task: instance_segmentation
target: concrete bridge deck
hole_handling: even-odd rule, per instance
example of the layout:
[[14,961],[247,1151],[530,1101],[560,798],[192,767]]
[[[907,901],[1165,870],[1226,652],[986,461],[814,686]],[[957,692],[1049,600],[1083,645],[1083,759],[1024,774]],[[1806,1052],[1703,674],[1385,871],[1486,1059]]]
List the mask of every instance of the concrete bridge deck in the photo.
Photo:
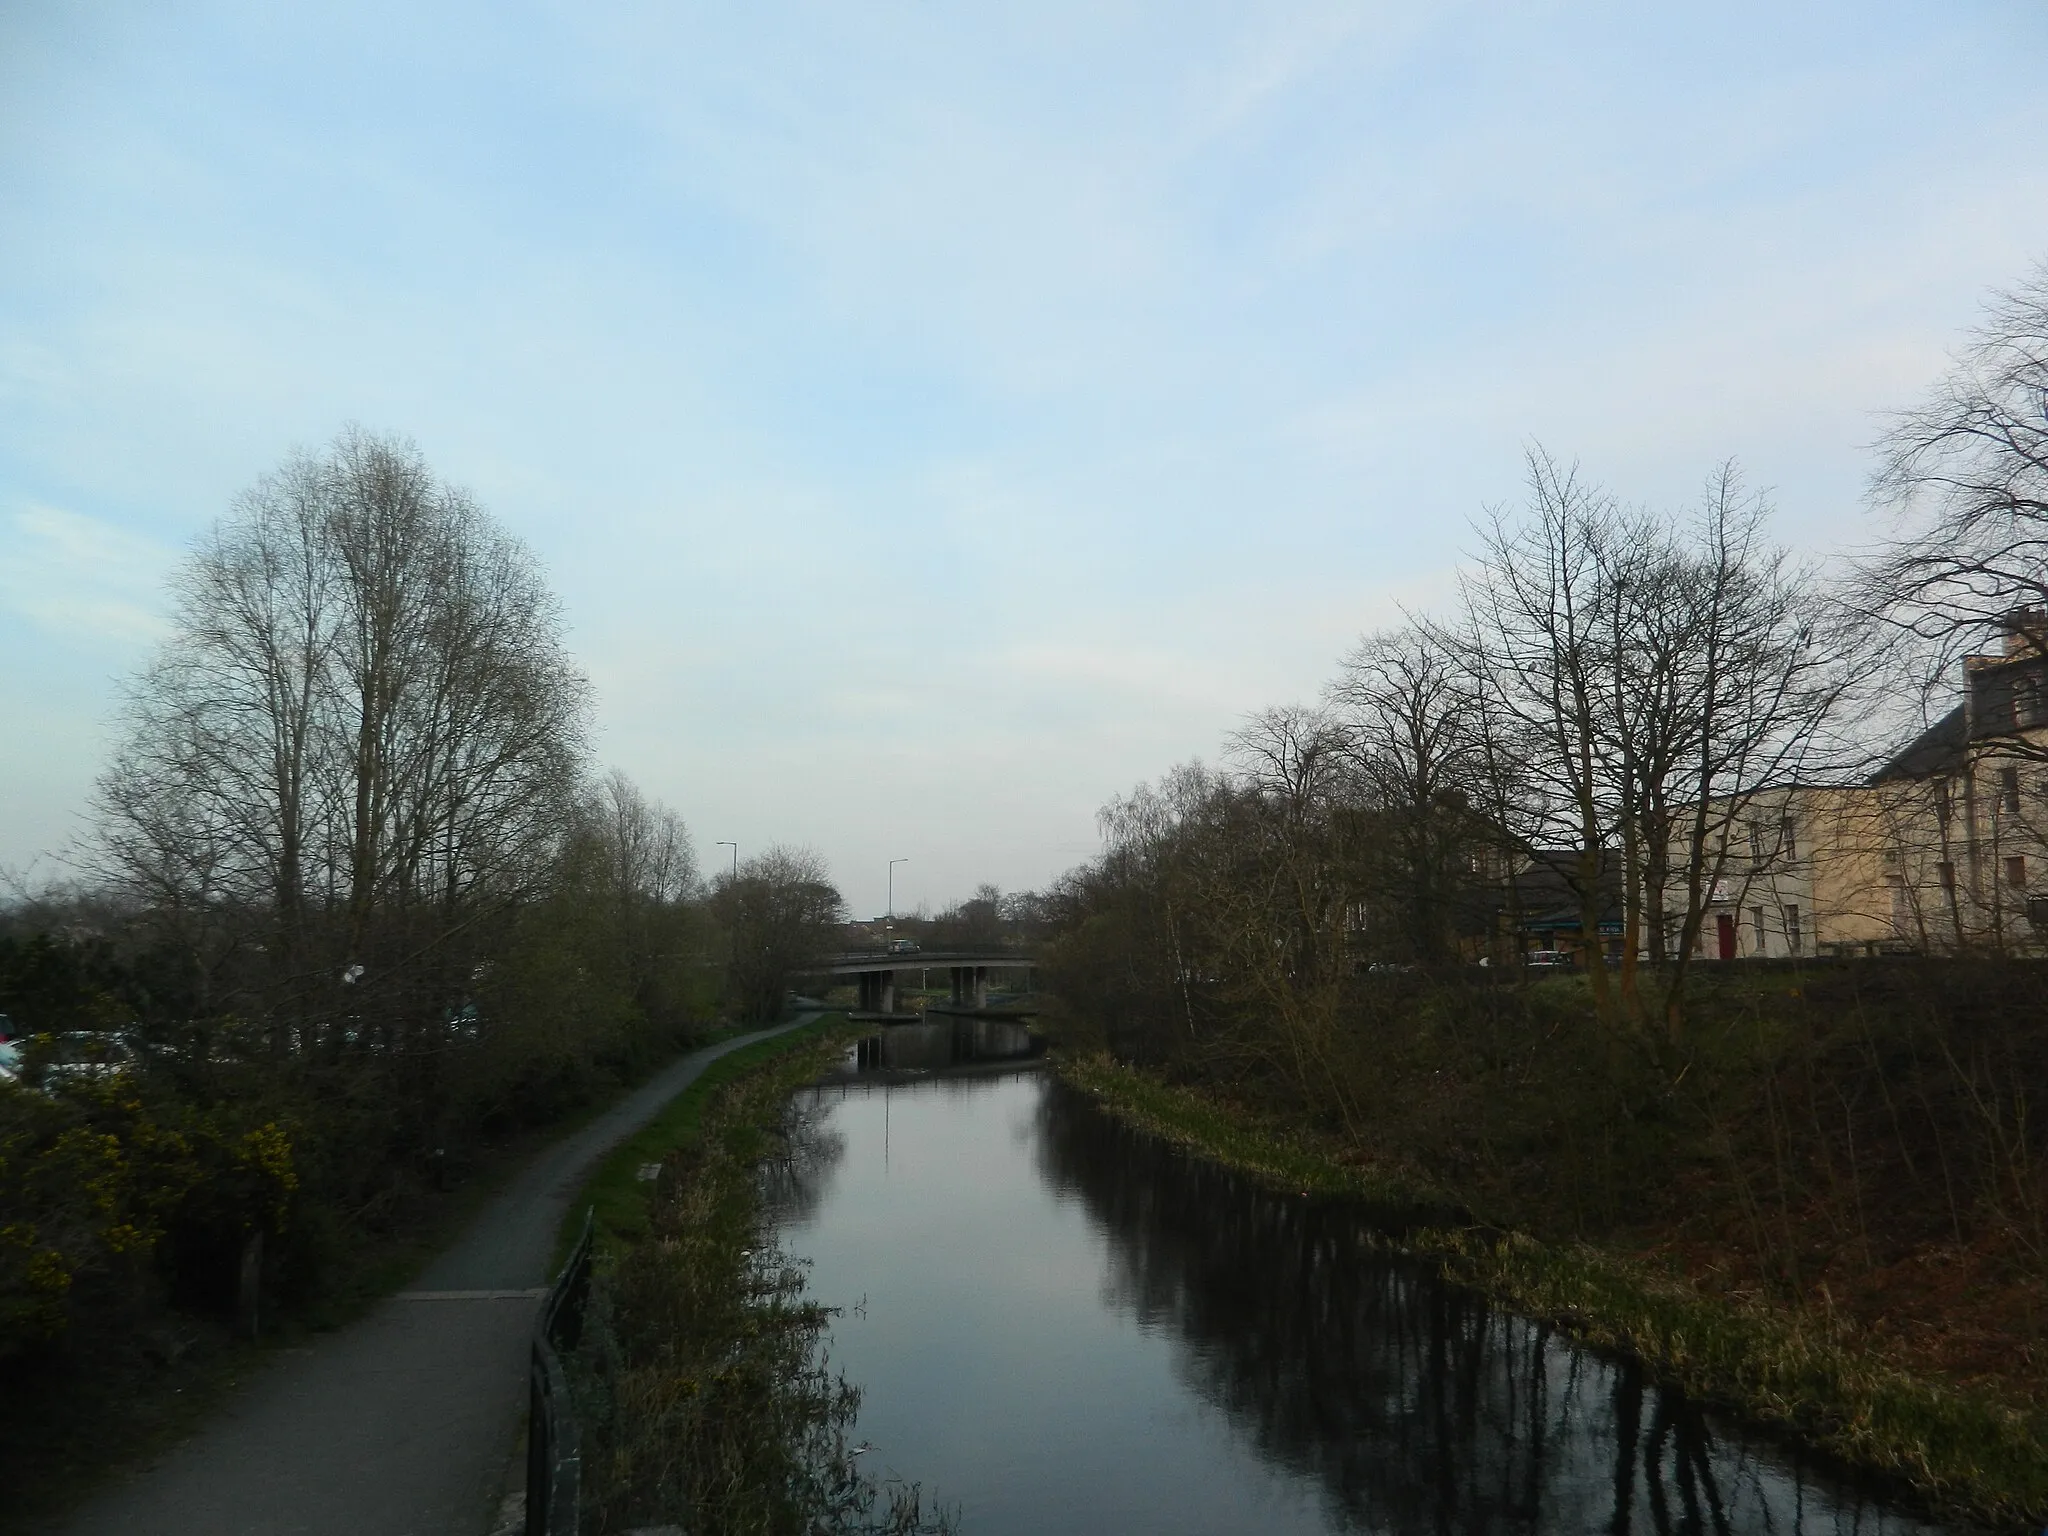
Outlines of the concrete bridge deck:
[[919,949],[880,949],[842,952],[820,966],[815,974],[857,978],[859,1001],[853,1017],[895,1017],[895,975],[906,970],[928,971],[943,968],[950,973],[952,1005],[956,1008],[979,1010],[987,1008],[990,972],[996,970],[1032,970],[1036,958],[1029,952],[989,947],[978,948]]
[[860,974],[876,970],[933,969],[942,967],[973,966],[991,969],[1032,969],[1037,963],[1036,953],[1026,950],[1011,950],[994,947],[968,948],[955,947],[905,950],[866,949],[836,953],[816,968],[816,973],[842,976]]

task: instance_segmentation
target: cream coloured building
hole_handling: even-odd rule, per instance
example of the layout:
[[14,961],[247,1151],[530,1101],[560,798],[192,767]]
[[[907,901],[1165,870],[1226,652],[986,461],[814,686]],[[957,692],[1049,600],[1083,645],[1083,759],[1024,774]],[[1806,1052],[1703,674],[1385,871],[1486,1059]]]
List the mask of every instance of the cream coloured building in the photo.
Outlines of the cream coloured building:
[[[2048,656],[2042,652],[2040,615],[2019,615],[2002,652],[1965,658],[1961,701],[1860,785],[1775,785],[1714,807],[1722,830],[1708,856],[1715,877],[1697,952],[1709,959],[1975,950],[2005,953],[2048,953]],[[1673,849],[1673,868],[1682,868],[1682,849]]]
[[1904,748],[1873,778],[1880,861],[1893,929],[1902,945],[1932,953],[1969,949],[2009,953],[2048,953],[2048,660],[2038,646],[2038,616],[2034,622],[2015,626],[2002,653],[1965,658],[1963,697],[1956,707]]
[[[1695,953],[1709,959],[1782,958],[1803,955],[1873,952],[1894,943],[1879,849],[1870,829],[1874,797],[1869,787],[1794,784],[1764,788],[1715,805],[1713,817],[1719,828],[1709,845],[1705,913]],[[1685,895],[1675,890],[1669,905],[1682,915]],[[1673,849],[1672,866],[1682,869],[1686,850]]]

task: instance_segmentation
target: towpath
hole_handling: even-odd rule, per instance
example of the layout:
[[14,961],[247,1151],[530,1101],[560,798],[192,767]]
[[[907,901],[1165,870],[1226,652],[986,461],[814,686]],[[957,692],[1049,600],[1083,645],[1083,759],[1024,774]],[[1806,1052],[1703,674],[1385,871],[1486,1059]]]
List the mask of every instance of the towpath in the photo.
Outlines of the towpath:
[[526,1394],[528,1338],[561,1221],[600,1158],[650,1119],[720,1055],[807,1021],[809,1015],[777,1028],[746,1034],[683,1056],[585,1127],[540,1154],[412,1285],[357,1322],[302,1349],[282,1349],[194,1436],[103,1489],[58,1529],[77,1536],[482,1536],[507,1483]]

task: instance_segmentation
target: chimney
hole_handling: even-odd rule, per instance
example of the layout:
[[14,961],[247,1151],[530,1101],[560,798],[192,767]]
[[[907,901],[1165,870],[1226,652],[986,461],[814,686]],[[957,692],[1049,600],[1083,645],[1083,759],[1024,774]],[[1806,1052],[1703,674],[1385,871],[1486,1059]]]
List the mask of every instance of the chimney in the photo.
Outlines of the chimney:
[[2028,655],[2048,655],[2048,611],[2038,606],[2027,606],[2008,611],[2002,622],[2005,630],[2003,652],[2006,658]]

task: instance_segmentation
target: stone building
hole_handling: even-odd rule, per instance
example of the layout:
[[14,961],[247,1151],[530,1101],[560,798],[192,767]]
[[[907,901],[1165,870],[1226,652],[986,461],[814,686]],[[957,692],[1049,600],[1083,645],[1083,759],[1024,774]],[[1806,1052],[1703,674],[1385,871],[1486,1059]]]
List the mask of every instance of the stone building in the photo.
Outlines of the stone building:
[[1899,942],[1927,953],[1969,949],[2011,953],[2045,952],[2048,938],[2048,655],[2042,648],[2042,615],[2032,611],[2013,616],[2001,652],[1964,658],[1962,697],[1955,707],[1896,754],[1872,779],[1873,819],[1888,917]]
[[1723,834],[1709,854],[1714,871],[1698,952],[1707,959],[1776,958],[1803,954],[1948,953],[1966,950],[2048,954],[2048,663],[2042,615],[2030,611],[2013,615],[2000,653],[1965,657],[1960,701],[1859,785],[1792,784],[1763,788],[1715,808]]

